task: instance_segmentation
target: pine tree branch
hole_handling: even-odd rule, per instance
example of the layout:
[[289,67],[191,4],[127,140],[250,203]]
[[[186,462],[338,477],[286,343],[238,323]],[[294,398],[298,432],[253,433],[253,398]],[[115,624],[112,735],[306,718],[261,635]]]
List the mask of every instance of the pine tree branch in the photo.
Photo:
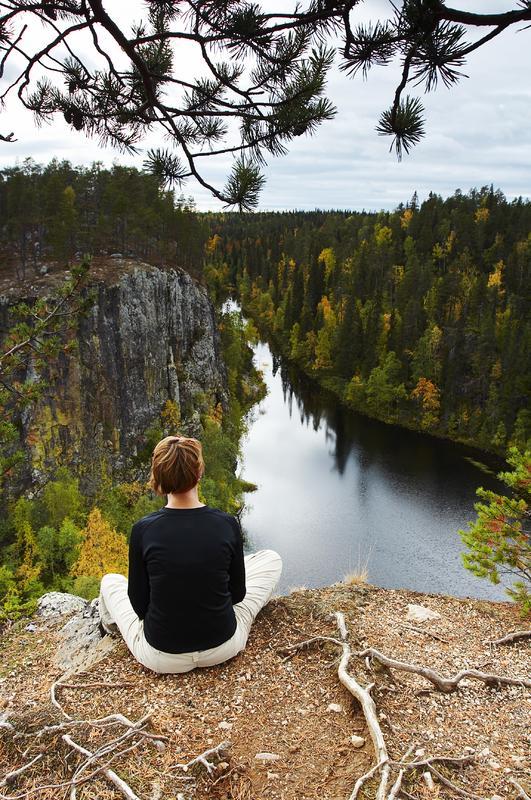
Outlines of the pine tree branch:
[[504,28],[522,21],[531,20],[531,9],[515,10],[508,12],[496,14],[488,14],[469,12],[447,7],[441,3],[440,9],[434,13],[440,19],[467,25],[480,26],[503,26]]
[[214,187],[204,180],[197,171],[190,153],[183,138],[170,115],[157,98],[149,73],[143,60],[136,52],[132,44],[104,10],[100,0],[87,0],[93,12],[94,20],[100,23],[124,50],[138,70],[141,76],[146,95],[153,107],[159,110],[181,146],[189,164],[191,172],[201,185],[223,202],[226,198]]
[[[341,34],[344,63],[339,67],[354,76],[361,67],[364,77],[372,63],[386,65],[397,52],[402,56],[402,73],[389,110],[383,113],[377,131],[392,137],[398,158],[424,135],[421,101],[403,97],[405,85],[414,80],[425,83],[426,89],[434,88],[439,78],[449,87],[463,75],[457,69],[467,56],[501,34],[508,27],[531,18],[529,5],[501,14],[472,13],[445,6],[442,0],[425,5],[396,0],[392,17],[356,27],[351,22],[360,0],[336,1],[308,0],[280,13],[264,12],[260,3],[202,0],[184,0],[179,4],[149,3],[148,17],[127,34],[100,0],[55,1],[44,2],[0,2],[0,77],[15,52],[26,60],[25,68],[1,96],[4,100],[15,89],[22,104],[36,114],[38,121],[62,112],[68,124],[128,152],[133,152],[147,130],[158,125],[184,155],[188,171],[178,170],[179,178],[193,177],[217,199],[227,203],[226,191],[216,188],[200,174],[195,159],[209,155],[249,153],[255,164],[264,164],[266,152],[277,156],[286,152],[285,142],[314,128],[336,112],[321,94],[332,60],[327,58],[324,42],[328,36]],[[171,43],[180,41],[196,44],[211,76],[191,82],[182,79],[173,69]],[[21,46],[27,30],[26,17],[37,19],[50,31],[51,39],[35,54]],[[90,70],[71,42],[74,35],[87,28],[96,54],[104,61],[104,68]],[[464,27],[493,26],[489,32],[473,43],[460,45]],[[37,81],[34,93],[27,92],[39,64],[44,72],[61,76],[69,91],[45,78]],[[130,66],[126,72],[114,66],[112,41],[126,54]],[[223,123],[224,117],[240,120],[240,142],[229,141],[230,128]],[[229,52],[229,62],[217,64],[213,56],[214,47]],[[182,92],[184,98],[170,102],[163,91],[170,87]],[[53,54],[58,46],[69,54],[63,62]],[[14,134],[3,134],[0,141],[14,141]],[[21,20],[20,29],[13,31],[13,22]],[[110,47],[102,32],[112,37]],[[178,157],[170,152],[168,163]],[[223,140],[223,146],[211,146]]]

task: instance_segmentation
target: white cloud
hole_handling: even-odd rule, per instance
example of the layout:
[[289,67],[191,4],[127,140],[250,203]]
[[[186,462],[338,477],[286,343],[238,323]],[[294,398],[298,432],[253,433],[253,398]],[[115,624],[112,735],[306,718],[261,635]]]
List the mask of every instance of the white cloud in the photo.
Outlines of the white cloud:
[[[441,89],[423,98],[427,111],[426,138],[400,164],[390,152],[388,140],[377,136],[374,129],[381,111],[390,105],[400,73],[399,65],[372,70],[366,83],[359,77],[351,80],[335,68],[329,82],[329,95],[339,109],[335,120],[322,125],[315,136],[294,141],[287,157],[270,161],[266,171],[268,181],[261,198],[261,208],[391,208],[417,190],[421,198],[433,190],[446,196],[456,190],[494,183],[510,198],[520,195],[529,196],[531,183],[531,92],[526,84],[531,65],[530,32],[510,29],[470,56],[464,71],[469,75],[451,90]],[[75,164],[89,164],[95,160],[141,166],[144,156],[128,157],[88,139],[59,120],[37,129],[30,114],[11,101],[0,116],[0,133],[14,131],[19,140],[13,144],[0,143],[0,166],[9,166],[29,155],[43,163],[54,157],[71,160]],[[231,156],[201,159],[206,178],[222,187],[231,164]],[[206,190],[190,180],[184,192],[194,196],[200,209],[221,207]],[[178,60],[190,76],[203,69],[200,57],[189,48],[179,51]],[[507,11],[513,4],[485,0],[481,3],[464,2],[460,5],[468,10]],[[118,0],[112,7],[121,7],[124,22],[140,18],[140,5]],[[378,10],[390,8],[384,0],[373,0],[360,7],[359,13],[365,20]],[[146,148],[163,144],[159,135],[153,134],[141,145]]]

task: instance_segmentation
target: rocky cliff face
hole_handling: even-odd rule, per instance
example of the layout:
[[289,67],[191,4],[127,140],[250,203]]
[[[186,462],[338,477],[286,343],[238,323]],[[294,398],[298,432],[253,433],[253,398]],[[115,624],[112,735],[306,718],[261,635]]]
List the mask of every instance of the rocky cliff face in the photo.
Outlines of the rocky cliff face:
[[22,432],[31,456],[32,481],[39,481],[40,473],[52,469],[59,463],[75,465],[85,489],[89,491],[101,468],[108,469],[116,478],[125,473],[125,466],[138,454],[145,442],[145,430],[157,420],[167,400],[174,401],[181,414],[181,429],[192,435],[199,434],[199,412],[215,403],[227,404],[226,374],[220,352],[219,338],[212,306],[205,289],[182,270],[161,270],[142,263],[123,261],[113,267],[114,279],[102,278],[96,281],[97,300],[90,312],[80,321],[78,333],[78,354],[59,357],[48,369],[49,388],[43,400],[29,413],[22,415]]

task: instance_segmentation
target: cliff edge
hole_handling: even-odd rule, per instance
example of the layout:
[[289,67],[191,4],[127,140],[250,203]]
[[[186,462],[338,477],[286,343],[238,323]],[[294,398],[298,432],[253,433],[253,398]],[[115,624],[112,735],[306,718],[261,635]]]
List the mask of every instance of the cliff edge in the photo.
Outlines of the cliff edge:
[[[110,473],[118,480],[127,477],[131,462],[142,453],[148,427],[158,420],[166,402],[170,401],[180,416],[182,429],[195,436],[200,430],[200,412],[219,403],[225,410],[228,405],[227,377],[213,305],[205,288],[182,269],[163,269],[135,260],[97,258],[91,264],[88,289],[94,293],[94,302],[88,313],[80,317],[74,338],[75,354],[61,354],[48,365],[45,374],[28,376],[45,378],[46,389],[40,399],[22,412],[20,422],[22,442],[28,454],[31,468],[28,485],[40,485],[47,473],[61,463],[75,468],[84,492],[91,494],[102,470]],[[39,276],[10,292],[0,283],[0,329],[9,328],[10,307],[21,299],[35,298],[58,286],[69,273],[62,271]]]
[[[508,633],[525,627],[512,604],[471,600],[360,585],[337,584],[323,589],[297,591],[271,601],[254,623],[247,649],[227,664],[179,675],[156,676],[134,661],[121,639],[99,634],[97,606],[74,597],[66,617],[61,607],[45,608],[31,620],[19,621],[4,631],[0,673],[0,784],[3,797],[69,797],[106,799],[126,797],[153,800],[339,800],[377,797],[384,765],[389,774],[384,797],[517,799],[530,789],[526,768],[529,700],[529,642],[525,639],[494,643]],[[346,645],[353,650],[345,670],[375,702],[375,722],[387,752],[387,762],[375,770],[374,728],[371,733],[360,704],[341,681]],[[456,686],[437,686],[429,676],[403,667],[431,669],[437,678],[457,677]],[[347,638],[342,638],[340,621],[344,619]],[[470,671],[459,680],[459,671]]]

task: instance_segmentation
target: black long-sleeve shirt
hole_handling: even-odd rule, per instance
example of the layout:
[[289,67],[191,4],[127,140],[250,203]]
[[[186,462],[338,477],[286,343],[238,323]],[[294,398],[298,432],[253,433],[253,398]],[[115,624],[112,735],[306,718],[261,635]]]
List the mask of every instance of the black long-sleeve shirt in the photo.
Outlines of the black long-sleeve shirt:
[[180,653],[209,649],[229,640],[237,628],[233,605],[243,600],[246,592],[242,534],[238,520],[224,511],[206,506],[190,509],[172,509],[164,507],[144,517],[132,526],[129,550],[128,596],[137,615],[144,620],[144,636],[152,647],[167,653]]

